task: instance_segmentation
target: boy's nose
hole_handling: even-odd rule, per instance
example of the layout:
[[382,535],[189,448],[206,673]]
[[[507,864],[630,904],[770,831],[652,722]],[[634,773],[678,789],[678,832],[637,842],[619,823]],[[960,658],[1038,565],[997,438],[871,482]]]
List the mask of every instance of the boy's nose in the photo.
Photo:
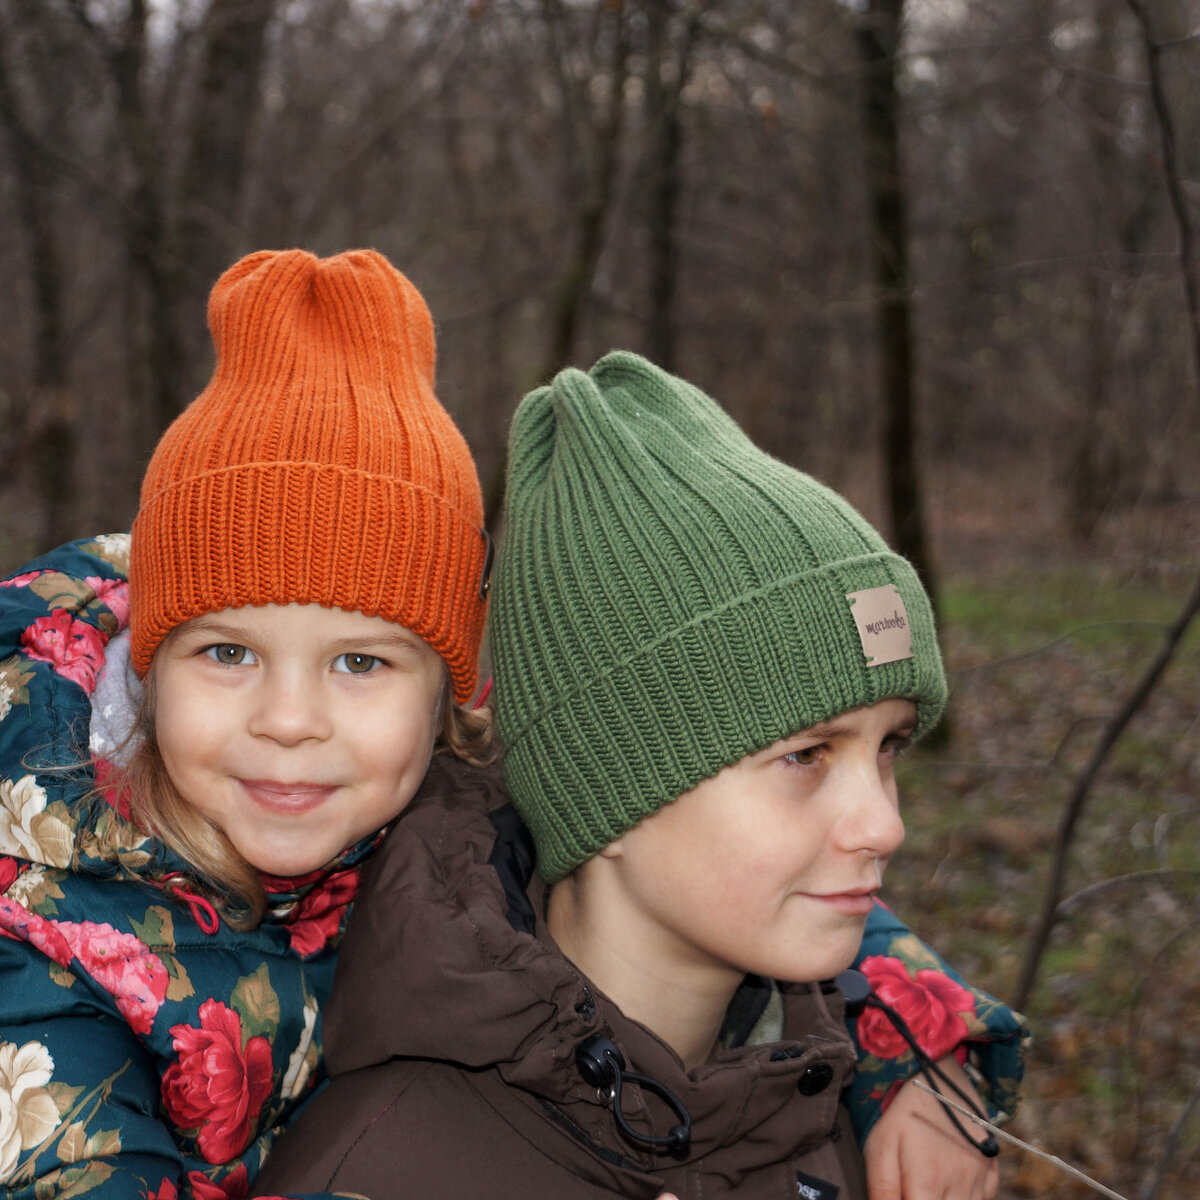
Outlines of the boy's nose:
[[887,858],[899,848],[905,837],[904,825],[898,809],[895,783],[890,774],[885,776],[873,763],[871,767],[856,773],[857,777],[853,783],[853,797],[848,803],[847,818],[843,825],[843,848],[854,852],[864,851],[881,858]]
[[287,746],[298,744],[308,740],[324,740],[330,736],[332,725],[328,708],[320,692],[309,680],[283,673],[267,679],[259,690],[249,724],[251,735],[265,737]]

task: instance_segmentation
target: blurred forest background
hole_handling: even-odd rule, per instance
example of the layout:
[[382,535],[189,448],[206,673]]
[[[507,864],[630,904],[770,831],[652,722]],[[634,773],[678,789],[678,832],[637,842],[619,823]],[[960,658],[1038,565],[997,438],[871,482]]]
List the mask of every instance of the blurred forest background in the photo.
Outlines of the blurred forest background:
[[[439,330],[439,392],[475,449],[494,522],[502,491],[504,434],[517,398],[560,366],[628,346],[693,379],[727,405],[759,443],[849,495],[919,564],[937,593],[954,693],[949,735],[906,760],[909,843],[892,872],[893,903],[975,981],[1025,1006],[1038,1034],[1017,1132],[1135,1198],[1200,1196],[1200,653],[1190,618],[1200,557],[1200,329],[1191,223],[1200,215],[1200,0],[62,0],[0,0],[0,437],[0,568],[66,539],[128,527],[149,448],[211,370],[203,307],[222,268],[250,249],[300,245],[324,254],[359,245],[382,249],[425,293]],[[1004,1151],[1003,1197],[1092,1195],[1030,1155]]]

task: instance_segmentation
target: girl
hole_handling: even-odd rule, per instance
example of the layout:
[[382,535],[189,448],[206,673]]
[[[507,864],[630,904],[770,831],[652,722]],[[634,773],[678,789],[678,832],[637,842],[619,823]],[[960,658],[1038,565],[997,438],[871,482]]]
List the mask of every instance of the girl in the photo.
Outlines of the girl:
[[[834,978],[852,963],[889,858],[903,839],[893,767],[896,752],[936,724],[946,690],[929,604],[917,576],[840,497],[755,448],[707,396],[629,353],[604,357],[588,374],[569,369],[525,399],[512,425],[505,539],[499,553],[491,634],[506,793],[532,833],[541,881],[523,893],[498,881],[494,863],[506,833],[505,800],[486,773],[448,761],[390,831],[371,871],[347,938],[326,1028],[331,1082],[278,1147],[261,1180],[262,1188],[334,1188],[380,1197],[400,1178],[420,1197],[656,1197],[663,1188],[686,1198],[730,1196],[866,1200],[863,1162],[852,1138],[840,1135],[839,1099],[856,1063]],[[944,1172],[904,1180],[904,1196],[979,1198],[997,1187],[987,1145],[966,1134],[941,1150]],[[980,1014],[991,1003],[941,975],[934,988],[959,1031],[985,1034]],[[950,1049],[943,1032],[926,1041],[931,1057]],[[881,987],[890,968],[867,960]]]
[[[243,1196],[275,1137],[320,1074],[319,1009],[330,989],[336,948],[364,859],[422,782],[435,749],[465,761],[487,757],[488,723],[462,707],[475,690],[488,561],[478,481],[465,441],[433,394],[434,331],[421,295],[378,254],[361,250],[325,260],[297,251],[249,255],[215,285],[208,312],[218,359],[210,385],[164,435],[149,465],[131,538],[99,538],[38,561],[6,584],[5,635],[17,652],[4,661],[0,824],[0,1186],[8,1196]],[[119,656],[97,701],[100,796],[68,768],[86,730],[88,703],[107,642],[129,618],[128,663],[146,689],[133,736],[115,749],[103,726],[121,706]]]
[[[361,250],[323,260],[293,251],[251,254],[218,280],[209,307],[218,360],[210,385],[164,436],[148,468],[133,533],[73,544],[33,563],[0,587],[0,1193],[10,1198],[236,1196],[246,1194],[272,1144],[324,1076],[321,1015],[358,877],[388,823],[450,763],[484,763],[490,756],[489,722],[463,705],[473,695],[489,563],[477,478],[464,442],[433,393],[434,349],[430,316],[418,292],[378,254]],[[912,1070],[895,1051],[880,1063],[862,1110],[878,1116],[882,1094]],[[497,870],[521,863],[519,839],[496,855]],[[89,729],[96,773],[78,764]],[[895,1119],[905,1088],[879,1128],[908,1129]],[[904,931],[898,926],[871,943],[882,950]]]

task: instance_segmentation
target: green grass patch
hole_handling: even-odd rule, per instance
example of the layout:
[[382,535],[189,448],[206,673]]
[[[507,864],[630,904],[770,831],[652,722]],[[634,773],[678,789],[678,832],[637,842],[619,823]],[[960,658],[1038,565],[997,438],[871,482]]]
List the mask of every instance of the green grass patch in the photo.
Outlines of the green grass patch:
[[[1124,646],[1134,641],[1154,646],[1181,609],[1187,594],[1182,586],[1172,589],[1150,580],[1115,577],[1110,567],[1082,565],[978,579],[956,578],[942,591],[941,603],[944,622],[949,632],[966,631],[972,639],[1010,653],[1035,649],[1049,641],[1066,637],[1095,647]],[[1188,639],[1192,647],[1200,645],[1200,631],[1193,629]]]

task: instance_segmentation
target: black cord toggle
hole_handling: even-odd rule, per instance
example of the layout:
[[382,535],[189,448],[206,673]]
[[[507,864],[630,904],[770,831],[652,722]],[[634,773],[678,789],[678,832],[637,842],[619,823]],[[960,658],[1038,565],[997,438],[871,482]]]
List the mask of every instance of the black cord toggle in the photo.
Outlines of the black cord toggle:
[[[949,1087],[968,1108],[981,1118],[985,1117],[972,1098],[966,1093],[924,1052],[901,1015],[875,995],[868,979],[863,973],[849,968],[837,976],[835,982],[844,995],[848,1012],[853,1016],[866,1007],[876,1008],[885,1015],[912,1051],[920,1071],[930,1088],[941,1097],[938,1081]],[[992,1135],[976,1140],[964,1127],[951,1107],[942,1100],[941,1104],[946,1115],[965,1140],[987,1158],[995,1158],[999,1153],[999,1144]]]
[[[601,1035],[593,1035],[580,1044],[576,1051],[576,1066],[587,1083],[608,1094],[618,1127],[624,1136],[634,1143],[680,1155],[686,1153],[690,1144],[690,1115],[680,1100],[663,1084],[646,1076],[627,1071],[622,1053],[611,1040]],[[623,1114],[621,1104],[622,1087],[625,1082],[635,1083],[663,1099],[674,1112],[679,1121],[663,1138],[639,1133],[630,1127]]]

